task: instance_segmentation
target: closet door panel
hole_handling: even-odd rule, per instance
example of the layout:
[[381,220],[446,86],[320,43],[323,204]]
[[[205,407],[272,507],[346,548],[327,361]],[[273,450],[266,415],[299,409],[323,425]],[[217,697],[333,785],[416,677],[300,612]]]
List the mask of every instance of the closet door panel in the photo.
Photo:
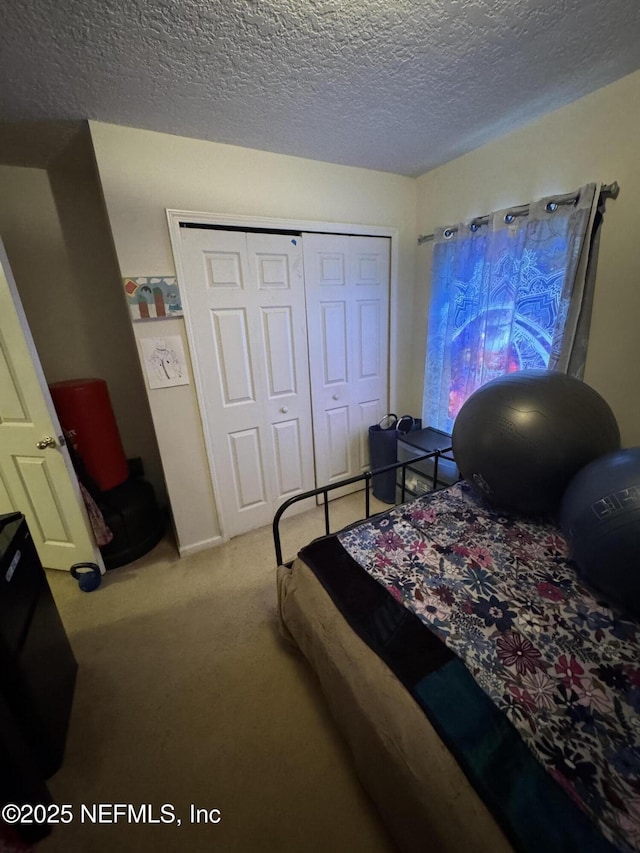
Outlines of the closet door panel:
[[299,419],[287,420],[273,425],[273,440],[277,461],[276,466],[277,478],[276,500],[284,500],[302,491],[305,487],[305,443]]
[[329,389],[348,383],[348,366],[349,356],[347,348],[347,301],[321,301],[320,305],[321,321],[321,330],[320,352],[322,360],[323,373],[322,377],[323,387],[327,393],[331,393]]
[[254,379],[250,354],[246,309],[234,309],[211,310],[210,315],[217,362],[216,378],[220,384],[220,388],[222,405],[226,407],[255,402]]
[[216,499],[225,536],[232,536],[269,523],[281,500],[313,487],[314,479],[301,245],[287,236],[207,229],[188,228],[181,231],[185,298],[193,360],[197,369],[201,411],[207,436]]
[[350,269],[353,296],[352,301],[354,336],[354,395],[357,402],[378,399],[383,403],[378,420],[388,411],[388,370],[390,242],[387,238],[365,237],[350,237]]
[[381,418],[380,412],[384,407],[380,399],[374,399],[360,402],[357,412],[358,418],[357,422],[358,442],[358,461],[359,474],[369,469],[370,463],[368,432],[370,426],[379,422]]
[[[268,435],[266,463],[271,485],[271,514],[269,521],[283,500],[314,487],[313,443],[308,359],[303,261],[300,240],[287,235],[247,233],[247,258],[250,280],[255,288],[254,305],[260,328],[260,368],[263,372],[264,401],[263,406],[265,436]],[[297,512],[309,506],[298,505]]]
[[379,300],[357,300],[355,313],[356,327],[355,354],[355,379],[360,382],[372,380],[379,381],[382,377],[382,366],[381,361],[385,354],[385,348],[380,339],[383,330],[383,326],[380,315],[381,305]]
[[[303,238],[312,403],[314,426],[316,474],[319,485],[359,474],[368,468],[368,426],[378,422],[388,409],[388,357],[390,240],[384,238],[304,233]],[[353,486],[331,492],[336,497],[358,487]]]
[[325,413],[325,432],[328,455],[326,466],[328,478],[320,483],[321,485],[350,476],[351,460],[350,426],[349,419],[349,406],[336,406],[335,408],[327,409]]
[[263,340],[263,348],[267,377],[267,388],[270,399],[295,394],[297,390],[296,379],[296,367],[294,353],[294,332],[291,306],[261,308]]
[[244,513],[253,510],[258,507],[263,507],[269,502],[267,490],[263,475],[263,467],[259,429],[255,428],[227,434],[233,473],[233,489],[235,496],[237,512]]

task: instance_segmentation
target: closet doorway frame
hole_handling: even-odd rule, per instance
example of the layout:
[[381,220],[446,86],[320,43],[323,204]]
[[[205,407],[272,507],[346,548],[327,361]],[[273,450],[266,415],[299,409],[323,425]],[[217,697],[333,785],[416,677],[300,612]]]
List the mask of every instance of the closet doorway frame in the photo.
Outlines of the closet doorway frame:
[[[181,223],[196,227],[200,225],[244,230],[309,232],[358,236],[386,237],[390,239],[389,312],[389,361],[388,370],[389,392],[389,409],[394,412],[396,404],[394,384],[391,380],[395,376],[396,362],[398,298],[399,236],[400,231],[397,227],[326,221],[293,219],[242,214],[217,213],[166,208],[166,213],[172,252],[178,284],[186,279],[182,262],[180,232]],[[221,541],[228,541],[226,520],[220,506],[219,496],[221,485],[217,481],[213,462],[214,456],[209,425],[202,405],[203,395],[203,383],[199,365],[195,356],[195,336],[188,310],[188,304],[183,302],[187,309],[183,314],[198,407],[208,465],[209,475],[212,486]],[[182,299],[187,288],[181,288]]]

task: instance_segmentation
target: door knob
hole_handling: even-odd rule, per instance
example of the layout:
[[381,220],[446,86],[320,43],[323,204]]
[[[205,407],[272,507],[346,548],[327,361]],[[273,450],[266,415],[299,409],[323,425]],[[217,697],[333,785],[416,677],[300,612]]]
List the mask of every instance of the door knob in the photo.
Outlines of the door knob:
[[338,395],[337,393],[333,395],[333,400],[336,400],[336,402],[339,398],[339,393]]
[[281,406],[280,412],[284,414],[288,413],[288,408],[287,406],[283,406],[282,408]]
[[51,448],[56,447],[57,442],[55,438],[51,436],[47,436],[36,443],[37,448],[42,450],[51,447]]

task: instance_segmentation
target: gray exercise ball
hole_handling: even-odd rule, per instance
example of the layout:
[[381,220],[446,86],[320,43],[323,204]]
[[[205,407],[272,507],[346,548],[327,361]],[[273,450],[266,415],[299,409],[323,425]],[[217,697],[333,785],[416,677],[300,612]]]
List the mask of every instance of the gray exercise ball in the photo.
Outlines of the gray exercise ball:
[[640,617],[640,446],[607,454],[592,462],[576,474],[566,490],[561,503],[560,524],[570,546],[572,556],[586,581],[599,591],[605,600],[637,618]]
[[524,514],[547,514],[556,512],[565,489],[574,475],[593,460],[620,447],[620,435],[616,420],[608,404],[595,390],[580,380],[552,371],[527,370],[510,373],[489,382],[474,392],[463,405],[455,421],[452,436],[453,453],[460,472],[476,492],[498,507]]

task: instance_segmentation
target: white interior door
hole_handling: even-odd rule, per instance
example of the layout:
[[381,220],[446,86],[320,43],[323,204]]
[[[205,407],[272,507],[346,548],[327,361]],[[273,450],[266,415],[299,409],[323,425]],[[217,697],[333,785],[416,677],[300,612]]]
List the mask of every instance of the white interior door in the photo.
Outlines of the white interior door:
[[[42,564],[48,568],[68,570],[73,563],[93,561],[103,568],[103,563],[94,539],[67,450],[60,443],[61,430],[28,326],[4,248],[0,240],[0,514],[16,511],[24,513]],[[39,448],[36,443],[51,438],[50,446]]]
[[[362,473],[369,467],[368,427],[378,422],[388,410],[388,367],[390,240],[385,237],[352,236],[305,233],[303,239],[316,469],[318,485],[327,484]],[[330,495],[335,498],[351,489],[338,489]]]
[[224,534],[230,537],[271,522],[276,509],[285,499],[314,487],[313,453],[302,252],[299,238],[287,235],[249,233],[198,228],[181,228],[181,258],[187,319],[201,399],[217,499]]

